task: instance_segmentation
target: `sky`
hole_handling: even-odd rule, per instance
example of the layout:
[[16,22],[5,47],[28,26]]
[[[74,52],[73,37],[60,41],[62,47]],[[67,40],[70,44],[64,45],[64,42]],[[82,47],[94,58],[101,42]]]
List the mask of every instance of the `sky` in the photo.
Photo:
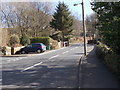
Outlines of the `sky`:
[[[76,4],[81,3],[82,0],[0,0],[0,1],[5,2],[32,2],[30,1],[35,2],[50,2],[54,3],[53,7],[54,6],[53,8],[55,9],[57,5],[57,4],[60,2],[58,1],[63,2],[67,5],[68,5],[68,7],[72,15],[76,16],[78,19],[82,19],[82,8],[81,4],[80,4],[76,6],[73,5]],[[88,16],[94,12],[92,11],[90,3],[92,0],[83,0],[84,2],[84,9],[85,17]]]
[[[61,2],[64,1],[65,4],[68,5],[69,10],[71,11],[72,15],[76,16],[79,20],[80,19],[82,18],[82,5],[80,4],[76,6],[73,5],[76,4],[81,3],[81,0],[60,0]],[[91,10],[91,5],[90,4],[91,0],[83,0],[84,2],[84,9],[85,17],[91,15],[93,13],[94,13],[92,9]],[[56,3],[56,5],[57,5],[57,4]]]

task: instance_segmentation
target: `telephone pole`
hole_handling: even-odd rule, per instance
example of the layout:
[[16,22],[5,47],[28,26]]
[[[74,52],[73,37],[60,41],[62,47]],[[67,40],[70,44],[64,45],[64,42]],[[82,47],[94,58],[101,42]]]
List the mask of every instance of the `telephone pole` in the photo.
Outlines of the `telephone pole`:
[[83,0],[82,1],[82,3],[74,4],[75,7],[76,5],[81,4],[82,6],[82,14],[83,26],[83,30],[84,42],[84,53],[85,57],[87,54],[87,50],[86,37],[86,28],[85,23],[84,10],[84,5]]

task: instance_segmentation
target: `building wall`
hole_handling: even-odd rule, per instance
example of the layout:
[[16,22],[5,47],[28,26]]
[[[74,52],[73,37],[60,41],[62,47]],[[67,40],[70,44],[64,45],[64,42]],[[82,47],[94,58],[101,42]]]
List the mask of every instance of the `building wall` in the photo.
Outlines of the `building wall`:
[[6,46],[8,42],[8,33],[7,29],[1,28],[0,29],[0,46]]

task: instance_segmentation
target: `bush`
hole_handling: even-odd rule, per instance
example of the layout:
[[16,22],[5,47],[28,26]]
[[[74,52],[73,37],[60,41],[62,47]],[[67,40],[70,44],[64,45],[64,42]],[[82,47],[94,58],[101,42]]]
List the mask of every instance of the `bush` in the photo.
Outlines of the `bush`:
[[10,45],[14,47],[16,44],[20,44],[20,40],[18,36],[19,35],[14,35],[16,34],[10,36],[10,40],[9,41]]
[[88,40],[88,44],[97,44],[97,41],[95,40]]
[[58,41],[56,40],[54,40],[50,38],[50,43],[51,49],[58,49]]
[[30,40],[28,36],[27,35],[23,35],[20,39],[20,44],[24,46],[30,44]]
[[[120,56],[118,55],[117,55],[109,49],[104,46],[105,45],[100,44],[98,46],[97,44],[96,51],[96,56],[102,60],[107,66],[113,70],[113,72],[114,72],[119,75],[118,76],[120,76]],[[119,77],[119,78],[120,78],[120,77]]]
[[106,54],[105,59],[104,57],[105,60],[104,61],[107,65],[108,66],[114,71],[117,72],[118,70],[118,61],[117,60],[118,56],[114,54]]
[[96,53],[97,57],[103,60],[105,57],[106,53],[106,49],[103,47],[99,45],[97,45],[96,49]]
[[46,46],[50,45],[50,38],[48,37],[32,37],[34,38],[30,38],[31,43],[42,43],[46,45]]

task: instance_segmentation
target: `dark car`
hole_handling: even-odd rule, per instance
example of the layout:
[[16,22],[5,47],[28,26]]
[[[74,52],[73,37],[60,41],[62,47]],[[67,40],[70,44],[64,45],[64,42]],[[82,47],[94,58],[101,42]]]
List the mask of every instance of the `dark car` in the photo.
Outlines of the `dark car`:
[[21,48],[17,53],[16,51],[16,54],[20,53],[23,54],[31,52],[35,52],[40,53],[46,51],[46,46],[42,43],[34,43],[32,44],[28,44],[30,45],[23,47],[25,48]]

